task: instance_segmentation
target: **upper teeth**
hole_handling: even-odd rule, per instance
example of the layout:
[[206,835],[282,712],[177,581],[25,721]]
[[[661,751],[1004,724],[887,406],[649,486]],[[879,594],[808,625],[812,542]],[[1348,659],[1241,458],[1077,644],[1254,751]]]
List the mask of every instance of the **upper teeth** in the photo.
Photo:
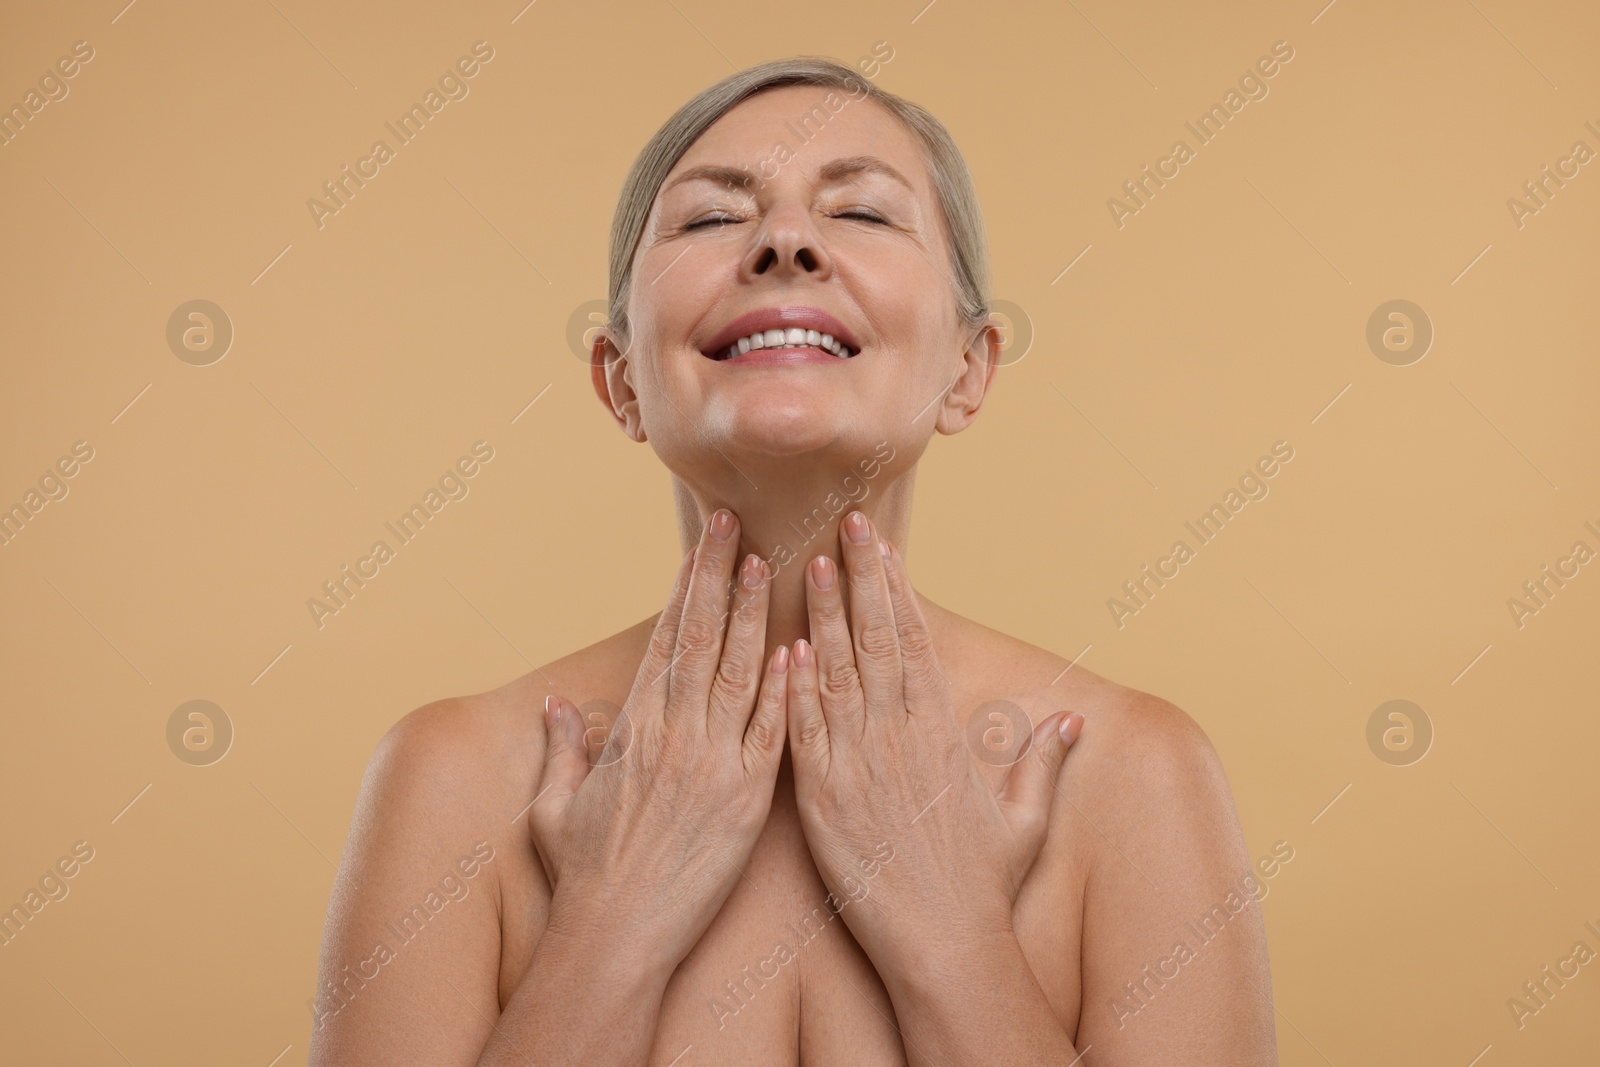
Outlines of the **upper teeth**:
[[805,345],[819,348],[841,358],[848,358],[854,353],[851,349],[834,339],[831,334],[795,327],[786,329],[771,329],[740,338],[724,352],[722,358],[733,358],[754,349],[798,346]]

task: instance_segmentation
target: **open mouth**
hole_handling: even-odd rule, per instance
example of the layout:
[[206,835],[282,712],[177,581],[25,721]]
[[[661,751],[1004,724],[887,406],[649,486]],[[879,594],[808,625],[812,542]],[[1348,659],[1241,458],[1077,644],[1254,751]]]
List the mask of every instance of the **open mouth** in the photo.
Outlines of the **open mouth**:
[[773,329],[756,332],[739,338],[724,348],[703,353],[709,358],[720,361],[734,358],[754,350],[812,348],[838,359],[851,359],[860,352],[828,333],[796,327]]

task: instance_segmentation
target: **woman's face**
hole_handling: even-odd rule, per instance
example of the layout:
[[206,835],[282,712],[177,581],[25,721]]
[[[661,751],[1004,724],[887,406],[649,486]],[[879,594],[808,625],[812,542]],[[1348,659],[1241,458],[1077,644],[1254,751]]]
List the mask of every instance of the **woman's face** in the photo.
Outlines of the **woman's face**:
[[[595,370],[595,386],[632,437],[649,440],[669,468],[681,476],[737,456],[834,455],[849,464],[885,439],[914,460],[936,429],[952,434],[969,422],[988,384],[998,332],[973,329],[958,319],[948,239],[919,140],[881,105],[819,86],[787,86],[751,96],[714,123],[680,159],[661,186],[635,258],[629,311],[633,340],[623,359],[609,349]],[[847,358],[812,347],[792,347],[793,329],[830,330],[854,351]],[[739,339],[760,332],[765,347],[737,358],[724,358]],[[767,328],[786,331],[776,347]]]

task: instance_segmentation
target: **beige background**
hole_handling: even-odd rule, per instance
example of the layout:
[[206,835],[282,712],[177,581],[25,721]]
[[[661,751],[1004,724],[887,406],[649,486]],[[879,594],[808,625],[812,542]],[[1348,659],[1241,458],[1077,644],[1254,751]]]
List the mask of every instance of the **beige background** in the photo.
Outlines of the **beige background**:
[[[1581,139],[1600,152],[1600,18],[1591,4],[1494,0],[1209,5],[824,3],[765,8],[708,0],[327,6],[299,1],[10,5],[0,37],[0,104],[16,102],[83,39],[96,55],[0,154],[4,371],[0,506],[11,507],[80,439],[95,456],[0,554],[5,739],[0,744],[0,906],[15,904],[79,840],[95,855],[0,955],[5,1059],[38,1064],[303,1064],[321,920],[366,757],[393,720],[430,699],[485,690],[657,611],[679,556],[665,470],[609,424],[564,336],[573,311],[604,294],[605,238],[616,192],[634,153],[674,107],[735,67],[807,51],[854,61],[885,40],[895,53],[875,80],[939,114],[967,153],[987,215],[997,296],[1023,309],[1036,335],[970,432],[932,447],[920,475],[914,554],[920,587],[941,603],[1178,703],[1205,727],[1227,764],[1252,855],[1286,839],[1296,851],[1265,900],[1284,1065],[1593,1063],[1600,1040],[1600,963],[1591,963],[1519,1031],[1505,1002],[1600,926],[1595,705],[1600,564],[1590,563],[1519,630],[1506,601],[1580,539],[1600,551],[1595,352],[1600,163],[1589,164],[1519,229],[1505,202]],[[1296,449],[1270,489],[1120,630],[1105,604],[1279,439]],[[470,489],[319,630],[305,604],[480,438],[496,450]],[[469,88],[319,230],[305,204],[480,39],[495,49]],[[1295,58],[1121,230],[1105,203],[1281,39]],[[1437,331],[1426,357],[1404,368],[1379,361],[1364,339],[1369,314],[1396,297],[1419,303]],[[202,368],[178,360],[165,341],[168,316],[193,298],[216,302],[236,330],[226,358]],[[192,698],[219,704],[236,732],[221,762],[192,767],[168,750],[167,719]],[[1389,766],[1367,747],[1368,716],[1396,697],[1417,702],[1436,734],[1421,762]]]

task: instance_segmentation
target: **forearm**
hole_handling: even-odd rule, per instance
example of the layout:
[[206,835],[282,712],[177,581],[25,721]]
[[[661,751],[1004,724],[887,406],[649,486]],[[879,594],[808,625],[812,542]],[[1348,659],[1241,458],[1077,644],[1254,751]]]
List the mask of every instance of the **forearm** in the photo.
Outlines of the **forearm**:
[[1013,932],[975,942],[932,944],[924,937],[923,950],[914,961],[878,968],[895,1010],[911,1067],[957,1064],[1067,1067],[1080,1057],[1056,1016],[1031,969]]
[[651,1048],[663,995],[672,968],[645,962],[641,954],[609,948],[571,928],[548,927],[537,945],[520,986],[502,1012],[478,1061],[478,1067],[524,1067],[531,1062],[543,1067],[599,1066],[632,1067],[646,1063]]

